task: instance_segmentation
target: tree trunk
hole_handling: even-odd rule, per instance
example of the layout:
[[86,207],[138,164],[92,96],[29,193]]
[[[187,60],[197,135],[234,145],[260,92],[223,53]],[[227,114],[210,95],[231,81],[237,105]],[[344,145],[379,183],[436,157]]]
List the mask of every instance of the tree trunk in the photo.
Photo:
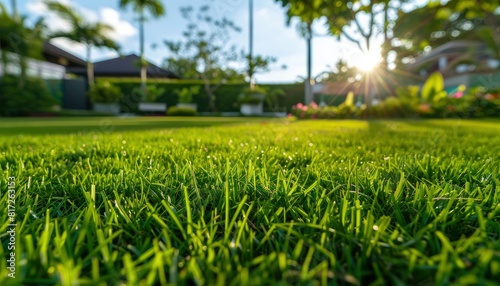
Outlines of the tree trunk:
[[209,101],[208,102],[208,111],[216,112],[217,110],[216,106],[215,105],[215,95],[212,90],[210,84],[207,82],[209,81],[205,79],[204,88],[208,97]]
[[388,57],[389,41],[388,32],[389,18],[388,14],[389,8],[389,3],[386,3],[384,7],[384,27],[383,31],[384,35],[384,41],[382,55],[384,64],[386,69],[388,68],[389,64]]
[[144,16],[144,12],[141,8],[140,14],[140,18],[139,22],[140,26],[140,58],[141,64],[140,62],[141,68],[141,89],[143,92],[144,95],[146,90],[147,74],[146,65],[144,55],[144,43],[145,39],[144,32],[144,23],[145,19]]
[[13,19],[17,21],[18,19],[19,21],[19,16],[17,6],[17,0],[11,0],[12,11]]
[[249,0],[249,60],[249,69],[248,73],[250,86],[250,89],[253,90],[255,85],[254,84],[254,77],[253,56],[253,0]]
[[87,79],[89,88],[93,86],[94,84],[94,78],[93,65],[91,57],[91,47],[89,44],[87,47]]
[[312,23],[307,23],[308,34],[306,39],[307,43],[307,77],[305,83],[305,93],[304,104],[308,104],[313,101],[312,84],[312,30]]

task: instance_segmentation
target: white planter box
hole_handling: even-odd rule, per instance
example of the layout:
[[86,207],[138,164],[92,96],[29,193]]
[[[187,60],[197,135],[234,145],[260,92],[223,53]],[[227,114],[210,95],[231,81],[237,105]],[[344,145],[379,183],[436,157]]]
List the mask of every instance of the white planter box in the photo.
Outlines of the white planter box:
[[94,103],[93,106],[93,110],[97,112],[107,113],[118,114],[120,113],[120,104],[116,103]]
[[167,108],[167,107],[166,103],[156,103],[144,102],[140,102],[138,106],[139,111],[146,112],[165,112]]
[[197,104],[191,103],[177,103],[176,107],[177,106],[179,108],[185,108],[192,109],[196,111],[197,109]]
[[263,104],[262,102],[258,104],[249,104],[245,103],[240,105],[240,113],[243,115],[262,115],[263,113]]

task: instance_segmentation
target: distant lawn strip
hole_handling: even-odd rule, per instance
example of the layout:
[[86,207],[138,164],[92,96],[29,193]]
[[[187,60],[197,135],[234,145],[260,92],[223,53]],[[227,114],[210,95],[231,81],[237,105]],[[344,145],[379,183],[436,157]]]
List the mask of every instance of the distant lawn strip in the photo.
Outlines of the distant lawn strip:
[[[298,284],[303,285],[347,284],[352,285],[497,285],[500,278],[500,120],[451,120],[401,121],[274,121],[246,125],[122,132],[113,132],[100,136],[88,135],[0,136],[0,209],[7,210],[7,178],[14,175],[17,184],[16,211],[17,217],[16,282],[27,285],[250,285]],[[7,257],[7,211],[0,212],[2,244],[0,256]],[[0,286],[9,283],[6,259],[0,259]]]
[[167,128],[198,127],[203,127],[234,124],[244,124],[248,122],[268,121],[269,119],[263,118],[241,117],[66,117],[61,118],[0,118],[0,135],[32,135],[55,134],[86,133],[105,133],[127,131],[156,130]]

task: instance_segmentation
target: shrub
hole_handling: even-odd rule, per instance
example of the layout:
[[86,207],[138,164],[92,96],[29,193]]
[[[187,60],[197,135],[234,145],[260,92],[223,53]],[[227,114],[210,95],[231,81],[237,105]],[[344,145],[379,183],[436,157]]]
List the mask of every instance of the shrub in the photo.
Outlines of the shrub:
[[[175,80],[151,79],[150,82],[154,82],[157,86],[165,89],[165,92],[157,98],[157,102],[163,102],[170,106],[175,106],[178,102],[178,97],[176,91],[184,88],[188,88],[195,86],[199,86],[199,93],[193,94],[192,103],[195,103],[204,111],[203,107],[208,107],[208,97],[203,87],[203,82],[198,80]],[[242,92],[249,84],[241,82],[230,82],[220,86],[215,93],[216,95],[216,107],[219,112],[232,112],[239,111],[238,99]],[[301,101],[304,97],[303,92],[304,88],[302,83],[295,83],[291,84],[272,84],[260,85],[259,87],[269,88],[271,95],[274,89],[281,89],[285,95],[276,96],[276,101],[273,102],[271,107],[266,101],[264,108],[286,107],[287,111],[291,111],[292,106]],[[126,78],[100,78],[96,81],[108,81],[120,87],[124,95],[122,101],[122,110],[128,110],[128,112],[136,112],[136,108],[137,104],[141,99],[140,95],[136,95],[131,92],[140,84],[140,79]]]
[[0,114],[3,116],[20,116],[32,114],[32,113],[49,111],[52,107],[58,103],[57,100],[52,97],[44,81],[38,78],[25,78],[23,84],[20,84],[20,79],[16,76],[6,75],[0,79]]
[[262,102],[263,100],[261,98],[255,97],[242,97],[244,98],[240,98],[238,101],[239,104],[258,104]]
[[141,87],[137,87],[133,88],[131,92],[135,95],[138,95],[138,99],[139,98],[144,102],[152,102],[150,103],[156,102],[159,97],[164,94],[165,90],[165,89],[157,85],[147,85],[144,91]]
[[103,82],[98,82],[94,84],[91,88],[89,92],[89,97],[93,103],[118,103],[122,95],[120,88],[114,85],[107,81],[101,81]]
[[266,96],[267,92],[267,89],[257,86],[255,86],[254,89],[247,88],[243,89],[238,100],[239,105],[244,104],[259,104],[263,101]]
[[388,97],[383,101],[376,105],[371,106],[362,111],[363,117],[378,118],[398,118],[411,116],[414,112],[412,109],[404,105],[401,99],[396,97]]
[[196,111],[194,109],[188,108],[181,108],[174,106],[173,107],[169,107],[167,110],[167,115],[170,116],[194,116],[196,115]]
[[177,96],[178,94],[178,99],[179,103],[191,103],[193,100],[193,95],[199,93],[201,87],[199,86],[193,86],[189,87],[186,87],[179,90],[176,90]]

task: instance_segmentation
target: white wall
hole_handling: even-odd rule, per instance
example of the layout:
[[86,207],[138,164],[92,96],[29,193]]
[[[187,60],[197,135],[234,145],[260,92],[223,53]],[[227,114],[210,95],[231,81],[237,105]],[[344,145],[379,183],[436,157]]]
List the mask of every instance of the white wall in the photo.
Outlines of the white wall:
[[[29,58],[27,61],[27,75],[44,79],[63,79],[65,75],[65,67],[60,65]],[[0,60],[0,76],[4,75],[4,70],[8,71],[11,74],[20,74],[19,55],[15,54],[3,51],[3,52],[7,53],[8,61],[6,68]]]

